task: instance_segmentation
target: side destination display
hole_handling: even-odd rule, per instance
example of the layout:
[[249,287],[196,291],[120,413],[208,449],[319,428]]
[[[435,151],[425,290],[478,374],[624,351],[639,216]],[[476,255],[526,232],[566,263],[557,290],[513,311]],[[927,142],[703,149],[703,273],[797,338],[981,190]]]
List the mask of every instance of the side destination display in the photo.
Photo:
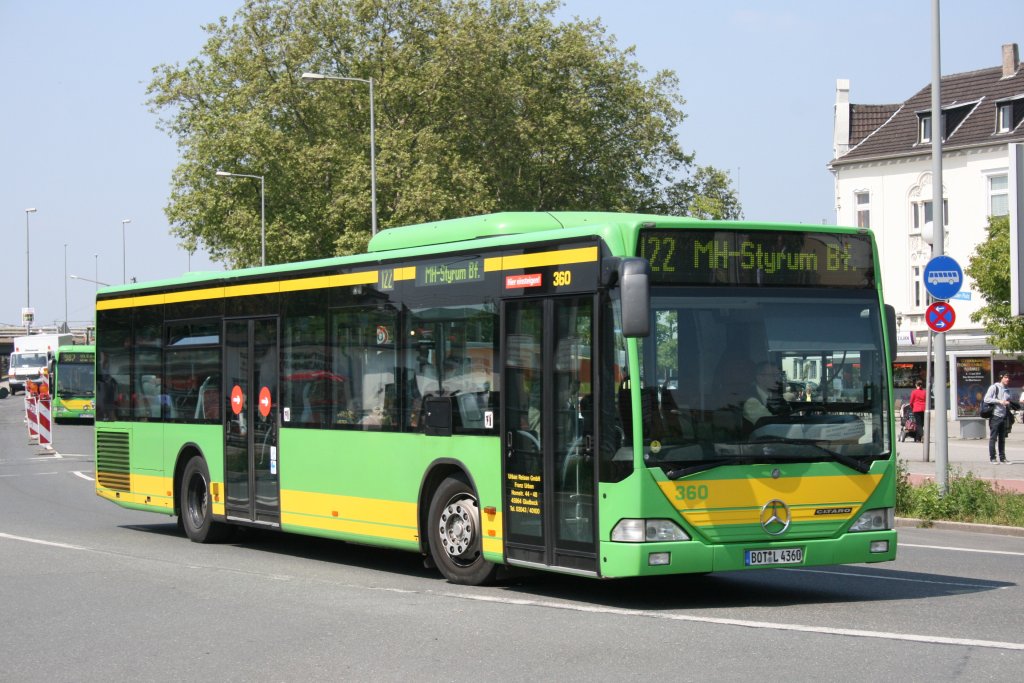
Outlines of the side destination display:
[[748,233],[731,231],[646,229],[640,233],[640,254],[650,262],[652,279],[654,283],[688,285],[787,286],[800,285],[843,288],[874,288],[875,274],[871,239],[868,235],[818,232],[763,231]]

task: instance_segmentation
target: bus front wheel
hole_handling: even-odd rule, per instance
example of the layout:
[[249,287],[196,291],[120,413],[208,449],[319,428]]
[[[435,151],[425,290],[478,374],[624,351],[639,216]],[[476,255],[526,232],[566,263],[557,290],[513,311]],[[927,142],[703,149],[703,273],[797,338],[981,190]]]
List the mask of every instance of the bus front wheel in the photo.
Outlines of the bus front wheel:
[[233,529],[230,525],[213,521],[209,482],[210,477],[207,465],[202,457],[195,456],[189,461],[184,470],[180,489],[182,497],[180,505],[180,524],[191,541],[199,543],[210,543],[225,540]]
[[477,498],[469,484],[460,477],[449,477],[442,482],[433,496],[428,516],[428,533],[430,552],[435,563],[449,582],[464,585],[480,585],[493,581],[497,568],[495,564],[484,559],[482,551],[482,526]]

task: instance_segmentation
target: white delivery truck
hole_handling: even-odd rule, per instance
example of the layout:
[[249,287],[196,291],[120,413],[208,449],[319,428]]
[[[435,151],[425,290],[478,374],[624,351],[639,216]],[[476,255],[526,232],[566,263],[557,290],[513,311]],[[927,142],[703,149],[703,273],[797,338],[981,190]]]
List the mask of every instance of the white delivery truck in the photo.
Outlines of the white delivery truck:
[[38,334],[15,337],[13,341],[13,351],[10,357],[8,376],[8,382],[11,394],[24,390],[27,381],[36,379],[43,374],[43,369],[49,367],[59,345],[73,344],[73,335],[69,333],[60,334]]

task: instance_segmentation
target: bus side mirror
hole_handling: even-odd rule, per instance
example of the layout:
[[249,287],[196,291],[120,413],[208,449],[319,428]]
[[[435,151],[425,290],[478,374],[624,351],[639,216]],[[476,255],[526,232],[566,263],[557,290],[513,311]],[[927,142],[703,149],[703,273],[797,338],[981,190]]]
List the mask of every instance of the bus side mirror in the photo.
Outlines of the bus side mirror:
[[886,324],[888,333],[888,346],[890,354],[890,358],[891,362],[895,362],[897,357],[897,334],[898,336],[896,310],[892,305],[885,305]]
[[633,257],[620,260],[618,271],[622,313],[622,330],[625,337],[647,337],[650,332],[650,277],[649,262],[644,258]]

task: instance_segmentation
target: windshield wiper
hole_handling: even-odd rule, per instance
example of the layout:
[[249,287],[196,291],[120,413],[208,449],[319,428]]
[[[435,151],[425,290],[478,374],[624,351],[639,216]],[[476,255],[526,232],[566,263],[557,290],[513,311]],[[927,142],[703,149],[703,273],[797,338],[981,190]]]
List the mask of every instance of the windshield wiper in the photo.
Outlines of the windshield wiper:
[[717,468],[723,466],[746,464],[750,462],[749,458],[733,458],[729,459],[710,462],[706,462],[677,469],[666,472],[666,477],[670,480],[675,480],[692,474]]
[[782,437],[761,437],[750,443],[776,443],[811,446],[836,461],[863,474],[867,474],[870,470],[870,464],[836,451],[823,447],[815,441]]

